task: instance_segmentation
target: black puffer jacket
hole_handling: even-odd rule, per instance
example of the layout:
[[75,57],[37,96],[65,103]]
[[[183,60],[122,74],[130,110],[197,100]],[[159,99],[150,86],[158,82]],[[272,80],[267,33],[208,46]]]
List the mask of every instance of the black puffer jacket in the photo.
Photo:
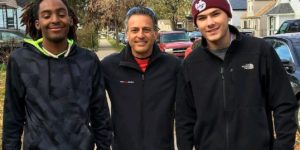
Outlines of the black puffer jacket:
[[111,55],[102,60],[106,86],[112,105],[112,117],[114,137],[113,138],[113,150],[174,150],[173,132],[174,116],[175,88],[176,90],[176,75],[180,65],[180,60],[168,54],[160,52],[160,51],[157,45],[154,46],[154,50],[147,68],[145,72],[143,73],[135,61],[130,49],[129,44],[121,53]]
[[[184,62],[179,84],[176,104],[176,121],[178,145],[179,150],[192,150],[193,145],[198,150],[293,150],[296,130],[295,113],[297,106],[296,100],[294,96],[285,71],[274,49],[260,38],[242,36],[234,27],[230,26],[230,32],[236,34],[237,38],[231,44],[226,54],[224,61],[205,48],[206,43],[204,38],[201,46],[195,49]],[[272,116],[273,111],[276,137],[274,140]]]
[[62,58],[52,58],[43,54],[35,41],[31,41],[31,44],[25,43],[23,47],[14,51],[10,57],[7,69],[7,77],[4,114],[3,141],[3,150],[20,150],[21,144],[21,136],[24,128],[24,150],[94,150],[95,143],[98,150],[108,150],[110,146],[111,132],[109,121],[109,113],[105,95],[103,77],[100,68],[100,62],[96,55],[89,51],[81,48],[74,44],[72,47],[68,57]]

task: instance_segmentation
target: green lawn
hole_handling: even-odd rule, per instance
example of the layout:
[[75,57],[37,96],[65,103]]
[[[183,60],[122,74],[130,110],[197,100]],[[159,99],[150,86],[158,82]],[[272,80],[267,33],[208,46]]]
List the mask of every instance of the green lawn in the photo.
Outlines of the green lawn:
[[122,44],[121,43],[117,44],[116,40],[112,39],[113,38],[108,38],[109,43],[113,46],[112,47],[119,51],[120,51],[126,46]]
[[0,147],[1,149],[2,145],[2,127],[3,111],[3,104],[4,98],[5,84],[5,80],[6,74],[4,69],[0,69],[0,140],[1,138]]

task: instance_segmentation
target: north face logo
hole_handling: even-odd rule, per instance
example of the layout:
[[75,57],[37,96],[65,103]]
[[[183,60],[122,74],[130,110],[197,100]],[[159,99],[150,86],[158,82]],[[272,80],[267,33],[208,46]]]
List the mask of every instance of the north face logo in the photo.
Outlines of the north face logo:
[[246,70],[250,70],[254,69],[254,65],[251,63],[250,63],[240,66]]

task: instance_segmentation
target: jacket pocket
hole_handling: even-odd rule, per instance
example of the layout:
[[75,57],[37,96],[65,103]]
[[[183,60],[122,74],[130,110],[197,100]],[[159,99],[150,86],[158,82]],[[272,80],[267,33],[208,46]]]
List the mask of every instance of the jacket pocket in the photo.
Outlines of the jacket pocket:
[[257,107],[239,108],[239,109],[232,113],[232,119],[230,122],[230,127],[231,146],[233,147],[237,150],[243,149],[248,150],[265,149],[269,149],[271,137],[273,133],[270,133],[270,127],[272,126],[272,122],[269,121],[265,108],[261,107]]

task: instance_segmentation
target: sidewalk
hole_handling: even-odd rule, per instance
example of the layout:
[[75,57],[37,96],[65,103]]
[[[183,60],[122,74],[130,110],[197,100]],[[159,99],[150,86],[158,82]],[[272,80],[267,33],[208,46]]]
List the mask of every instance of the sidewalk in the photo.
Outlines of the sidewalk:
[[113,53],[116,53],[117,52],[111,45],[106,38],[100,38],[98,41],[100,46],[99,50],[96,53],[100,60],[101,59],[102,59],[107,56]]

